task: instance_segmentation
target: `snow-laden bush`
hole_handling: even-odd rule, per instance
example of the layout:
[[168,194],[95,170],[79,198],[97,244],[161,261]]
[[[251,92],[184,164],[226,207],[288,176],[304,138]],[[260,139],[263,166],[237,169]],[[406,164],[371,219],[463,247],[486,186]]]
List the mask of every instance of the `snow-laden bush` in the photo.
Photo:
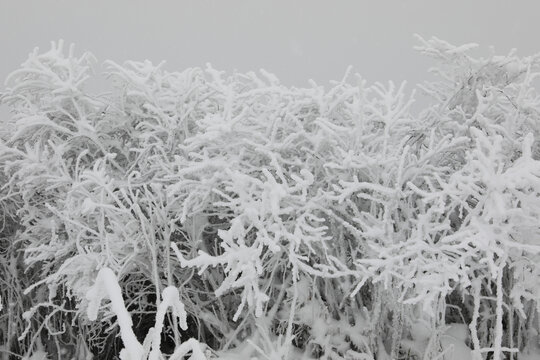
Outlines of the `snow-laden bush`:
[[[148,62],[105,63],[114,91],[104,95],[92,95],[84,86],[92,74],[94,59],[90,54],[66,54],[60,42],[45,53],[34,51],[20,69],[10,74],[2,100],[13,112],[0,128],[0,204],[3,212],[0,242],[2,268],[0,330],[4,345],[0,351],[27,355],[43,349],[56,358],[91,356],[109,358],[121,352],[124,359],[156,358],[174,353],[213,358],[447,359],[453,350],[459,357],[501,359],[518,352],[535,351],[538,345],[540,290],[540,203],[539,100],[532,85],[540,68],[539,57],[519,58],[513,54],[476,59],[467,55],[471,45],[456,47],[435,38],[425,41],[417,49],[437,60],[438,81],[419,87],[433,99],[422,112],[411,112],[414,94],[408,95],[404,85],[369,84],[348,74],[328,89],[313,83],[311,88],[287,88],[268,72],[227,75],[211,68],[169,72]],[[110,298],[110,306],[101,307],[101,298]],[[209,346],[204,356],[198,341]]]

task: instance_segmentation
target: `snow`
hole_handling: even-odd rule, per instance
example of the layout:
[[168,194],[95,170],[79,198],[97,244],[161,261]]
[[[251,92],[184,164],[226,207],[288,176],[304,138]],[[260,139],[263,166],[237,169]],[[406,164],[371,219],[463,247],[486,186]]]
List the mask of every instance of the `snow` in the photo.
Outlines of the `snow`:
[[[34,346],[45,332],[58,337],[57,323],[67,327],[66,333],[82,331],[62,318],[67,310],[80,318],[85,312],[92,323],[79,325],[91,334],[109,321],[118,327],[124,346],[119,357],[125,360],[161,360],[162,333],[174,331],[175,359],[231,356],[235,353],[260,358],[396,358],[402,350],[424,359],[474,359],[491,351],[494,360],[501,360],[521,347],[523,359],[535,353],[539,323],[526,320],[538,317],[540,263],[540,160],[534,146],[538,145],[540,102],[531,84],[540,72],[540,57],[518,58],[514,55],[476,59],[469,55],[474,44],[457,46],[436,38],[421,41],[419,50],[437,60],[439,79],[422,87],[433,102],[420,113],[413,113],[414,92],[394,83],[353,83],[350,75],[326,87],[288,88],[269,73],[226,74],[211,68],[171,72],[147,62],[106,63],[116,87],[111,96],[94,96],[82,86],[91,73],[90,55],[63,54],[61,43],[42,55],[37,51],[10,77],[1,101],[11,107],[15,116],[3,122],[0,143],[0,207],[4,213],[0,264],[7,278],[0,291],[3,306],[0,324],[12,325],[28,356],[41,350]],[[137,340],[129,308],[154,325],[142,344]],[[211,344],[226,344],[213,352],[195,339],[182,339],[179,332],[197,334]],[[18,304],[21,294],[30,297],[30,310]],[[511,319],[516,331],[508,336],[504,319]],[[166,319],[170,314],[180,328],[173,330]],[[197,328],[188,330],[188,313]]]
[[450,324],[448,329],[441,337],[441,344],[444,350],[449,349],[447,353],[449,357],[445,357],[444,359],[453,360],[473,360],[473,355],[472,350],[465,344],[469,337],[468,333],[469,333],[467,326],[464,324]]
[[466,44],[447,50],[446,53],[451,54],[456,54],[468,52],[470,50],[478,47],[479,45],[475,43],[469,43],[471,44]]
[[132,327],[133,323],[130,315],[125,307],[121,289],[114,273],[110,268],[102,268],[97,275],[95,284],[92,288],[88,290],[86,297],[88,301],[88,306],[87,315],[90,320],[96,320],[101,301],[107,297],[111,302],[111,309],[117,317],[117,321],[120,328],[120,332],[124,347],[120,356],[121,360],[143,360],[144,352],[143,346],[138,341],[133,331]]
[[[131,316],[126,309],[119,284],[113,271],[108,268],[102,268],[97,275],[95,284],[87,293],[88,306],[87,315],[90,320],[96,320],[100,304],[103,298],[108,298],[111,302],[111,309],[117,317],[117,321],[120,328],[120,332],[124,347],[120,353],[120,360],[140,360],[148,358],[148,360],[158,360],[162,358],[162,354],[160,349],[161,339],[166,312],[169,307],[172,309],[174,316],[178,317],[181,329],[187,330],[187,315],[179,296],[178,289],[173,286],[166,287],[162,293],[162,300],[156,313],[155,326],[149,330],[147,337],[151,340],[151,350],[147,357],[146,352],[143,346],[139,342],[133,332]],[[206,360],[200,345],[198,341],[194,339],[189,339],[177,347],[170,359],[181,360],[186,353],[192,352],[191,360]]]
[[33,354],[31,356],[27,357],[23,357],[23,360],[48,360],[49,358],[49,357],[46,351],[42,350],[40,350],[33,352]]
[[160,349],[161,339],[161,335],[167,309],[171,307],[175,316],[179,318],[180,329],[187,330],[187,315],[184,309],[184,305],[180,301],[178,290],[176,287],[170,286],[163,290],[162,297],[162,301],[159,306],[156,315],[155,325],[152,332],[152,349],[148,358],[150,360],[158,360],[161,353]]

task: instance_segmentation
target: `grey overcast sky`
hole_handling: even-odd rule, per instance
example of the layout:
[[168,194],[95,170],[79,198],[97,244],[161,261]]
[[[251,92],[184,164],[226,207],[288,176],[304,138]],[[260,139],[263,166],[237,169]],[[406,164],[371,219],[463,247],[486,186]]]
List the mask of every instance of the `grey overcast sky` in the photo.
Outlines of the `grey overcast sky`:
[[149,59],[154,62],[167,61],[167,69],[180,70],[210,62],[217,69],[247,71],[263,68],[276,74],[285,85],[306,86],[308,78],[324,84],[333,79],[341,79],[349,64],[368,81],[407,80],[411,85],[422,81],[431,62],[411,49],[416,43],[412,34],[417,33],[425,37],[435,36],[456,44],[475,42],[487,48],[492,44],[498,53],[506,53],[512,48],[517,48],[520,55],[528,55],[540,52],[539,1],[458,0],[446,1],[425,0],[399,1],[346,1],[298,0],[294,1],[224,0],[217,1],[57,0],[0,0],[0,80],[16,68],[36,45],[46,51],[51,40],[63,39],[68,43],[75,43],[77,51],[90,50],[101,62],[107,58],[116,61]]

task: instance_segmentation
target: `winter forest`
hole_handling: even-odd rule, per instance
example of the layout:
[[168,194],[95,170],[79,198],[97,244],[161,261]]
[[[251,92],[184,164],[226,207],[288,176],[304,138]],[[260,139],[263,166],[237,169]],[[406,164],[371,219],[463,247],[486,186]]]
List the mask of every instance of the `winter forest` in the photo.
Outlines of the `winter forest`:
[[[87,82],[96,76],[97,58],[58,41],[47,50],[36,50],[6,80],[0,99],[11,113],[0,122],[0,359],[245,360],[331,359],[336,360],[540,360],[540,98],[534,86],[540,73],[540,56],[520,57],[513,54],[472,57],[473,44],[455,46],[439,39],[418,37],[416,50],[431,58],[435,80],[414,87],[392,83],[369,83],[351,70],[330,86],[287,87],[269,72],[226,73],[208,66],[171,72],[149,62],[105,62],[105,76],[113,91],[104,94],[89,92]],[[430,97],[425,103],[414,102],[421,95]]]

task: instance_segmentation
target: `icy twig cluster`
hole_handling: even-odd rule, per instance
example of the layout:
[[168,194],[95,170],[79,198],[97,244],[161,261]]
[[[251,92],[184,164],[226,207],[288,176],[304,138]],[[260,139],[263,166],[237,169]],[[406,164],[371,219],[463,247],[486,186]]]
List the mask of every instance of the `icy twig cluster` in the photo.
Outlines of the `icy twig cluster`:
[[[91,335],[86,340],[92,349],[104,349],[108,338],[102,326],[81,316],[85,311],[111,325],[118,324],[123,341],[137,343],[133,351],[141,352],[135,329],[148,330],[145,319],[154,313],[159,319],[153,330],[151,358],[159,358],[162,329],[168,342],[178,346],[175,359],[194,349],[180,338],[198,338],[223,356],[233,349],[250,357],[272,352],[276,358],[425,358],[434,358],[450,350],[440,350],[448,337],[446,325],[464,324],[468,332],[457,340],[476,359],[501,359],[508,354],[535,348],[540,292],[540,227],[539,99],[533,87],[540,65],[539,57],[518,58],[513,54],[476,59],[466,53],[473,45],[456,47],[439,39],[421,40],[418,50],[436,59],[438,81],[419,86],[433,100],[425,109],[413,114],[414,93],[408,96],[404,84],[368,85],[359,77],[348,74],[328,89],[315,83],[309,88],[288,88],[267,72],[228,75],[211,68],[169,72],[148,62],[106,63],[114,90],[108,95],[91,95],[84,87],[92,72],[93,56],[65,53],[60,43],[44,54],[35,51],[8,79],[2,102],[10,106],[14,115],[3,121],[0,133],[0,205],[5,214],[2,230],[3,268],[23,261],[28,270],[21,275],[29,299],[25,337],[28,354],[36,344],[30,330],[47,328],[62,343],[77,326]],[[4,300],[22,292],[14,286],[1,291]],[[98,298],[110,297],[113,308],[100,308]],[[164,314],[169,304],[180,318]],[[105,281],[115,273],[115,283]],[[137,316],[137,325],[126,317]],[[54,316],[42,315],[55,308]],[[22,249],[25,259],[15,257]]]
[[[173,314],[180,319],[180,326],[183,330],[187,330],[186,315],[184,306],[179,299],[178,289],[172,286],[165,288],[162,294],[162,301],[159,306],[156,315],[155,323],[154,327],[150,329],[144,343],[151,345],[151,350],[139,342],[132,329],[133,323],[130,315],[125,306],[120,286],[113,271],[108,268],[102,268],[97,275],[96,282],[93,287],[88,290],[86,297],[89,302],[87,313],[89,319],[93,321],[97,319],[97,314],[101,301],[106,297],[110,299],[112,312],[116,315],[124,347],[120,352],[120,360],[140,360],[144,359],[153,360],[157,360],[163,356],[160,350],[161,334],[166,312],[169,306],[173,309]],[[198,360],[206,359],[201,350],[196,340],[192,339],[179,346],[171,357],[179,359],[189,351],[193,352],[192,360]]]

